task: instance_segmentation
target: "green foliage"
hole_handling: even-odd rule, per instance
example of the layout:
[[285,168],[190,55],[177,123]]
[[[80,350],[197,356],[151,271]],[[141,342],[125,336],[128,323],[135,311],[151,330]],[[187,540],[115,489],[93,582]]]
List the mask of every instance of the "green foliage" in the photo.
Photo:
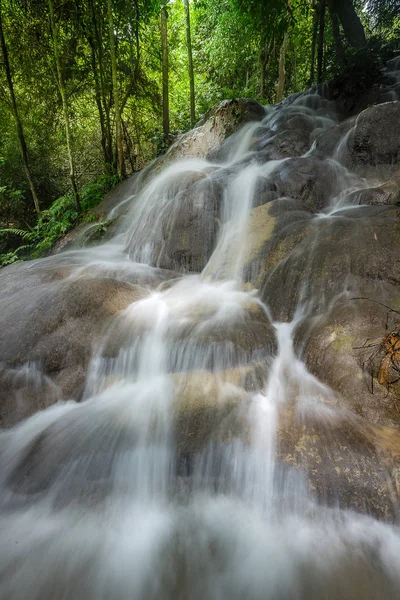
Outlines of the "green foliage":
[[62,196],[53,202],[49,208],[41,213],[34,227],[28,230],[12,227],[0,229],[0,239],[10,238],[18,238],[25,243],[12,251],[0,254],[0,265],[4,266],[23,259],[40,257],[53,247],[55,242],[79,222],[90,222],[97,219],[96,215],[90,212],[102,199],[104,194],[117,184],[119,180],[118,176],[102,174],[94,183],[84,186],[81,192],[82,213],[78,213],[74,201],[73,196],[69,194]]
[[116,221],[118,218],[117,216],[116,218],[104,221],[96,226],[93,231],[91,231],[88,239],[85,243],[85,245],[90,245],[95,244],[101,242],[108,233],[111,227]]
[[[31,170],[42,212],[38,221],[20,154],[20,143],[6,75],[4,57],[0,55],[0,230],[0,252],[6,262],[43,253],[78,221],[94,219],[90,211],[116,182],[115,121],[107,11],[107,3],[101,0],[61,0],[56,7],[55,21],[63,81],[67,98],[77,185],[81,191],[82,213],[78,214],[72,201],[65,128],[50,25],[48,0],[1,0],[1,14],[16,99],[24,132]],[[303,90],[310,84],[313,24],[320,0],[191,0],[190,7],[196,102],[196,114],[198,118],[222,98],[252,97],[264,102],[274,103],[278,84],[280,51],[286,39],[284,95]],[[183,0],[112,0],[120,103],[122,107],[123,147],[127,174],[140,170],[148,161],[166,150],[169,144],[162,135],[160,9],[165,4],[168,15],[169,93],[171,138],[189,128],[189,82],[185,18]],[[379,65],[379,58],[392,58],[400,33],[400,19],[397,0],[352,0],[367,34],[368,46],[355,52],[346,40],[343,27],[339,26],[347,68],[371,68],[371,64]],[[344,68],[336,54],[336,42],[328,9],[326,7],[322,80],[338,75]],[[17,231],[28,232],[26,240]]]
[[120,182],[120,178],[116,175],[101,174],[94,183],[88,184],[82,188],[81,195],[81,203],[83,211],[88,211],[98,205],[105,193],[114,187]]
[[16,262],[20,262],[21,260],[18,255],[18,248],[17,251],[12,251],[5,254],[0,254],[0,267],[3,267],[12,264]]

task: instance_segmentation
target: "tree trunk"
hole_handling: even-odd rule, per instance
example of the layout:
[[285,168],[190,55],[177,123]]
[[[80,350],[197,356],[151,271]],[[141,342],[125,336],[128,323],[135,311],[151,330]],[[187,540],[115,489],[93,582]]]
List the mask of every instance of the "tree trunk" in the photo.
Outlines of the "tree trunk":
[[104,160],[105,164],[111,163],[108,149],[107,130],[106,131],[105,113],[103,103],[101,79],[101,63],[100,65],[101,48],[99,48],[99,40],[94,0],[89,0],[90,13],[91,17],[91,29],[87,35],[87,37],[91,50],[91,57],[92,69],[95,86],[95,98],[99,116],[101,135],[101,142]]
[[310,85],[314,84],[315,76],[315,55],[316,45],[318,26],[318,15],[317,6],[314,5],[313,23],[312,40],[311,58],[310,73]]
[[285,68],[286,56],[288,40],[288,34],[286,31],[284,38],[280,51],[279,64],[279,76],[275,102],[278,103],[282,102],[284,89],[286,72]]
[[342,25],[344,33],[350,45],[356,48],[363,48],[366,44],[366,39],[363,26],[354,8],[352,0],[332,0],[333,10],[338,16]]
[[102,102],[101,92],[101,88],[99,78],[98,69],[96,59],[96,55],[94,43],[93,39],[88,39],[91,50],[91,57],[92,69],[95,87],[95,98],[99,116],[101,135],[101,143],[103,154],[104,162],[107,163],[108,161],[107,145],[104,114]]
[[191,40],[190,19],[190,11],[189,0],[184,0],[184,4],[186,21],[186,38],[187,42],[188,64],[189,75],[190,85],[190,119],[191,127],[194,127],[195,121],[195,98],[194,75],[193,65],[192,48]]
[[265,73],[268,57],[267,44],[266,37],[264,33],[262,33],[261,38],[260,46],[259,63],[260,72],[259,89],[259,93],[261,100],[265,95]]
[[57,79],[58,86],[62,102],[63,113],[67,146],[67,150],[70,168],[70,177],[74,199],[79,212],[81,209],[80,199],[76,183],[75,166],[72,151],[72,142],[68,110],[68,104],[66,91],[64,83],[58,44],[58,35],[55,21],[53,0],[48,0],[51,30],[53,41],[53,48],[56,65]]
[[342,67],[344,66],[346,62],[345,53],[343,45],[340,34],[340,31],[338,17],[335,11],[334,12],[333,0],[328,0],[328,5],[334,39],[336,52],[339,62]]
[[260,53],[260,60],[259,58],[260,66],[260,75],[259,88],[259,92],[260,98],[264,98],[265,78],[265,60],[263,55],[264,53],[262,50]]
[[12,110],[16,123],[21,156],[23,165],[30,189],[32,196],[36,212],[40,214],[40,205],[36,189],[30,169],[26,143],[22,123],[20,119],[14,88],[9,60],[8,51],[3,30],[2,13],[1,0],[0,1],[0,42],[3,56],[4,66],[6,74],[7,83],[10,95]]
[[163,103],[163,132],[165,141],[167,141],[169,137],[169,103],[168,80],[168,56],[167,33],[167,15],[166,6],[163,4],[161,11],[161,35],[162,57],[162,81]]
[[134,32],[135,36],[136,54],[135,78],[136,81],[139,77],[140,69],[140,40],[139,31],[140,15],[140,11],[139,4],[138,0],[134,0],[135,10],[135,23]]
[[319,24],[318,45],[317,68],[317,83],[321,83],[323,78],[323,59],[324,39],[325,17],[325,10],[326,6],[325,4],[325,0],[320,0],[319,11]]
[[123,144],[121,120],[121,115],[119,103],[119,94],[118,83],[117,66],[115,45],[112,6],[112,0],[108,0],[107,6],[108,8],[108,19],[110,43],[111,61],[112,73],[113,95],[115,116],[116,130],[117,162],[117,169],[119,174],[123,177],[125,177],[125,167],[123,151]]
[[108,92],[107,93],[106,79],[104,75],[103,60],[103,45],[102,28],[99,28],[94,2],[91,0],[93,29],[96,41],[96,47],[98,58],[98,66],[101,94],[101,98],[104,118],[106,149],[106,164],[112,166],[113,160],[113,148],[110,113],[110,100]]

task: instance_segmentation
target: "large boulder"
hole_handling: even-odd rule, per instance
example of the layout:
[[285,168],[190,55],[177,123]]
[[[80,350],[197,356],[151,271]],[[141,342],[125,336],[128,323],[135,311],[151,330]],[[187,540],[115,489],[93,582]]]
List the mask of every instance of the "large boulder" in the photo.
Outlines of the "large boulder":
[[[168,354],[165,367],[168,372],[187,372],[208,370],[221,372],[223,370],[258,364],[261,360],[265,366],[266,374],[268,364],[276,353],[277,347],[275,331],[266,314],[257,303],[244,304],[240,307],[236,306],[227,307],[226,314],[219,304],[218,290],[210,291],[207,299],[203,296],[193,298],[193,303],[180,302],[180,294],[179,282],[175,290],[171,281],[171,288],[166,290],[163,297],[166,306],[170,300],[169,318],[165,328],[165,332]],[[105,335],[101,349],[101,354],[106,360],[111,359],[132,346],[132,340],[142,341],[151,330],[153,323],[148,321],[149,313],[145,306],[138,303],[129,311],[129,315],[123,312],[111,323]],[[184,288],[181,292],[183,298],[185,293]],[[141,311],[142,305],[145,311]]]
[[[306,318],[298,328],[296,334],[296,344],[311,372],[338,394],[339,404],[368,422],[387,427],[400,427],[400,388],[397,381],[399,376],[395,362],[396,350],[392,351],[396,342],[396,337],[392,339],[393,344],[385,343],[385,339],[395,327],[400,318],[400,312],[380,300],[366,296],[359,298],[344,297],[336,302],[332,309],[318,318]],[[392,298],[392,306],[399,306],[399,298]]]
[[400,162],[400,142],[398,134],[394,124],[400,121],[400,101],[395,102],[390,102],[374,106],[367,109],[360,113],[357,118],[352,132],[349,137],[347,147],[347,153],[345,157],[345,164],[350,168],[355,168],[359,165],[392,165]]
[[[258,224],[258,229],[264,233],[264,240],[258,242],[258,248],[249,259],[245,271],[248,283],[260,290],[262,298],[267,304],[276,320],[291,319],[300,303],[312,310],[324,311],[337,294],[347,292],[369,297],[389,304],[398,294],[397,287],[400,281],[399,245],[400,235],[396,207],[366,207],[354,209],[352,217],[350,212],[333,218],[315,217],[307,211],[302,210],[298,203],[283,198],[270,203],[262,215],[266,219],[264,231]],[[249,223],[252,228],[252,216]]]
[[[0,276],[0,281],[4,282],[0,299],[0,329],[1,393],[0,416],[2,426],[10,425],[60,398],[80,398],[90,357],[109,319],[132,302],[147,294],[144,288],[109,278],[63,278],[64,272],[57,270],[36,270],[34,264],[30,270],[26,265],[16,266],[9,270],[5,269]],[[35,369],[39,371],[35,385],[30,381],[34,376]]]
[[177,159],[193,157],[200,158],[204,158],[212,154],[226,139],[240,128],[244,123],[255,121],[260,121],[266,116],[265,107],[254,100],[238,98],[240,99],[224,100],[207,112],[199,122],[195,128],[184,134],[178,140],[169,150],[166,155],[157,162],[157,167],[164,166]]
[[188,163],[181,163],[165,170],[160,178],[150,182],[143,192],[138,204],[134,206],[127,220],[131,224],[127,232],[126,249],[133,261],[145,262],[156,267],[183,272],[201,272],[213,252],[216,241],[223,194],[223,188],[220,182],[212,178],[207,163],[195,161]]
[[216,244],[223,190],[222,186],[216,181],[205,176],[195,182],[183,192],[183,196],[177,200],[178,204],[175,211],[171,211],[163,223],[159,249],[159,255],[156,262],[159,267],[178,271],[195,272],[201,272],[207,263]]
[[[265,107],[256,101],[251,99],[238,98],[222,101],[207,112],[193,129],[182,135],[169,149],[166,153],[153,161],[140,172],[133,175],[108,192],[100,204],[91,211],[97,219],[90,225],[79,225],[62,237],[55,245],[54,252],[107,240],[114,235],[120,226],[119,217],[126,215],[139,192],[155,175],[163,170],[176,160],[191,158],[205,158],[212,155],[223,143],[229,136],[238,131],[243,124],[255,121],[261,121],[266,115]],[[186,216],[189,220],[197,218],[192,215]],[[165,262],[170,262],[167,257]]]
[[[297,200],[312,211],[317,212],[328,207],[344,186],[350,187],[354,182],[354,177],[344,168],[335,162],[312,156],[305,156],[296,158],[290,158],[278,163],[268,178],[267,194],[266,201],[272,199],[268,193],[272,185],[275,191],[275,198],[288,197]],[[256,203],[262,204],[262,194],[259,193]]]
[[[59,501],[100,501],[113,489],[113,463],[119,459],[125,450],[131,449],[140,436],[142,424],[140,412],[128,410],[138,390],[134,385],[115,379],[105,381],[104,388],[97,397],[79,405],[71,403],[58,407],[48,412],[48,421],[40,431],[29,428],[29,422],[23,422],[17,430],[17,436],[0,455],[7,464],[5,471],[8,487],[20,495],[28,495],[44,492],[54,485]],[[222,443],[243,434],[243,403],[249,403],[250,392],[260,385],[263,370],[260,364],[257,368],[249,367],[215,371],[196,371],[172,374],[168,377],[173,397],[171,409],[173,413],[172,443],[177,455],[177,474],[182,475],[183,462],[192,460],[195,453],[203,451],[211,442]],[[63,474],[68,471],[67,485],[63,486]],[[133,472],[129,470],[126,474],[130,478]],[[104,418],[108,426],[104,432]],[[18,452],[20,445],[24,448],[22,453]],[[71,485],[71,476],[75,481],[76,485]]]
[[372,427],[361,420],[337,411],[329,413],[316,406],[314,414],[309,414],[306,418],[288,406],[282,412],[278,427],[277,442],[277,455],[279,460],[303,474],[310,493],[318,502],[335,507],[350,509],[366,514],[371,514],[377,518],[394,522],[400,504],[394,492],[398,483],[396,467],[399,458],[400,436],[398,430],[389,430],[394,434],[386,433],[387,443],[381,429]]
[[314,154],[333,157],[350,170],[364,177],[373,184],[380,185],[386,182],[398,169],[398,164],[400,160],[400,143],[396,128],[392,125],[400,120],[400,101],[393,101],[369,107],[360,113],[357,118],[353,117],[322,133],[317,138]]

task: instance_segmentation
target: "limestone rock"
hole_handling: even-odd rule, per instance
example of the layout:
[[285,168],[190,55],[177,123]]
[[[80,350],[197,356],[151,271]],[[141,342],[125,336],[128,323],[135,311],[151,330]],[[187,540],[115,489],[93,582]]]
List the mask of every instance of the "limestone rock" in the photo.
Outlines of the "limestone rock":
[[[51,400],[58,398],[79,398],[91,352],[109,319],[132,302],[142,297],[147,293],[143,288],[107,278],[56,279],[60,276],[56,271],[46,275],[34,271],[26,278],[24,289],[20,287],[21,279],[27,270],[27,265],[21,265],[21,276],[17,265],[9,272],[7,268],[0,275],[8,292],[0,297],[0,357],[4,368],[2,373],[3,399],[0,409],[2,426],[14,423],[17,417],[22,419],[36,411],[39,402],[45,405],[49,403],[44,392],[42,402],[38,398],[32,402],[32,390],[26,385],[20,385],[18,376],[10,379],[10,370],[21,368],[28,363],[35,363],[43,373],[43,377],[49,377],[54,387]],[[3,392],[11,387],[14,394],[19,390],[18,402],[10,406],[11,391]]]
[[201,272],[210,258],[216,242],[222,197],[222,188],[217,181],[205,177],[191,184],[183,193],[184,197],[178,210],[165,221],[163,228],[163,236],[160,242],[161,249],[157,263],[160,268],[188,272]]
[[233,100],[225,100],[221,102],[215,107],[210,110],[199,122],[194,129],[185,134],[172,146],[165,156],[160,159],[158,165],[170,164],[171,161],[182,158],[195,157],[204,158],[208,156],[218,148],[226,138],[239,129],[242,124],[248,122],[261,120],[265,115],[265,108],[255,100],[245,99],[235,99]]
[[346,166],[353,168],[359,165],[390,165],[397,164],[400,159],[400,142],[397,130],[394,124],[399,122],[400,118],[400,101],[395,102],[389,102],[371,107],[361,112],[356,121],[352,132],[349,138],[347,147],[348,151],[345,160]]
[[[339,396],[339,404],[370,423],[388,427],[400,427],[400,395],[398,386],[379,383],[379,373],[386,354],[381,345],[383,339],[394,326],[400,316],[376,300],[365,299],[344,299],[338,302],[331,311],[317,319],[306,320],[298,329],[296,335],[296,342],[303,355],[309,370],[323,382],[331,387]],[[388,373],[388,383],[397,379],[392,373]]]

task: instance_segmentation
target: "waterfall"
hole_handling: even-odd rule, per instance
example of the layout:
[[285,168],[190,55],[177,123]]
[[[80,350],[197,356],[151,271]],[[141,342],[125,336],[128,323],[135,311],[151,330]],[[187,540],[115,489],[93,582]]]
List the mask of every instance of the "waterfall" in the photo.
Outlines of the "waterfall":
[[[313,139],[336,123],[330,103],[310,94],[276,110],[269,109],[260,123],[248,125],[227,141],[218,157],[175,161],[141,182],[142,187],[121,201],[132,205],[114,239],[97,247],[71,251],[33,263],[31,269],[65,269],[68,283],[111,277],[127,286],[138,286],[138,297],[107,320],[99,345],[93,347],[81,402],[62,401],[0,433],[1,474],[0,527],[0,597],[5,600],[243,600],[379,600],[400,598],[400,531],[397,525],[343,506],[325,463],[338,429],[361,439],[357,419],[329,387],[308,370],[295,340],[309,319],[314,327],[347,291],[345,265],[342,290],[331,289],[310,277],[321,257],[313,250],[319,238],[331,235],[332,223],[348,223],[363,206],[357,193],[367,188],[367,181],[341,164],[350,131],[336,145],[335,155],[320,162],[328,182],[311,208],[306,197],[300,212],[289,195],[281,195],[295,161],[302,167],[319,152]],[[266,279],[258,258],[250,259],[251,244],[257,247],[258,219],[250,230],[250,217],[260,214],[274,220],[283,206],[287,211],[280,227],[290,235],[298,222],[307,224],[311,241],[302,263],[277,261]],[[284,125],[289,131],[296,120],[306,124],[308,145],[301,155],[275,157],[269,149]],[[367,453],[360,458],[348,447],[345,434],[338,442],[342,458],[336,469],[367,463],[372,470],[380,468],[379,457]],[[319,456],[314,441],[322,439],[327,454]],[[277,293],[277,281],[285,281],[284,296]],[[290,443],[292,432],[300,433],[294,450]],[[260,189],[271,202],[259,204]],[[320,490],[311,476],[320,476]],[[281,319],[283,304],[289,316]]]

